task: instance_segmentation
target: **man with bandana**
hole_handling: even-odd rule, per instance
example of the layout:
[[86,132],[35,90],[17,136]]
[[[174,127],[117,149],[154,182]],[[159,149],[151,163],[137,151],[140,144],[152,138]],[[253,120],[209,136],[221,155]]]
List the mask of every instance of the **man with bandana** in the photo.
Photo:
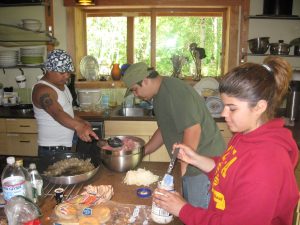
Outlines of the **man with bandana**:
[[95,132],[93,132],[91,125],[86,121],[74,116],[74,112],[72,106],[72,96],[66,84],[70,76],[70,72],[74,72],[74,68],[72,60],[69,54],[63,50],[57,49],[50,52],[45,63],[46,74],[38,82],[33,88],[32,95],[32,100],[35,119],[36,117],[38,128],[38,156],[43,158],[52,157],[57,153],[71,152],[72,142],[75,131],[80,139],[86,142],[91,142],[92,138],[99,139]]

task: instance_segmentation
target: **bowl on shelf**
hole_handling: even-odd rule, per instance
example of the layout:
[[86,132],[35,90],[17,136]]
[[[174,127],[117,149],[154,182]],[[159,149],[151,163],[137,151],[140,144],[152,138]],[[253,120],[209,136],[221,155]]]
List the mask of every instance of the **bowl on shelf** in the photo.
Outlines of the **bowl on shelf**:
[[28,30],[35,31],[40,31],[41,26],[41,22],[39,20],[33,19],[23,19],[22,21],[23,25],[22,23],[23,28],[24,28]]
[[259,37],[248,40],[248,42],[249,50],[254,54],[265,54],[267,51],[269,47],[269,37]]
[[278,43],[271,43],[270,46],[270,53],[273,55],[289,55],[290,49],[290,44],[284,43],[284,41],[283,40],[279,40]]

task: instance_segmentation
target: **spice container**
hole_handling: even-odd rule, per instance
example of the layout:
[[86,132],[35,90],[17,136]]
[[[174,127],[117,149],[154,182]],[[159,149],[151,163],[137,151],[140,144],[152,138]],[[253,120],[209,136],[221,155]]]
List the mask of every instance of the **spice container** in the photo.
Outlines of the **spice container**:
[[[165,210],[159,207],[153,202],[152,205],[151,216],[153,221],[160,224],[165,224],[170,223],[173,219],[173,215],[168,212]],[[162,185],[162,182],[158,182],[158,187],[159,189],[163,189],[169,191],[174,191],[174,184],[172,184],[168,186]]]

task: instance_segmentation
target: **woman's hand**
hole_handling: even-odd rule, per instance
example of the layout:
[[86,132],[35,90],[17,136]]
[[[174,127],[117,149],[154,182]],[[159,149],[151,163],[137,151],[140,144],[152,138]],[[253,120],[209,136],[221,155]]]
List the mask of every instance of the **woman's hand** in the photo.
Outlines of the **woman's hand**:
[[177,158],[185,162],[194,166],[207,173],[208,172],[210,172],[215,167],[215,163],[213,159],[200,155],[194,151],[194,150],[187,146],[183,144],[174,144],[173,147],[173,149],[178,148],[180,149],[178,154]]
[[157,206],[164,209],[175,216],[179,217],[179,213],[182,207],[187,203],[183,198],[178,192],[172,192],[157,188],[154,192],[153,196],[153,200]]
[[193,165],[194,160],[197,155],[197,153],[189,147],[183,144],[177,144],[177,143],[173,145],[173,149],[178,148],[181,150],[179,152],[177,158],[189,164],[191,164]]

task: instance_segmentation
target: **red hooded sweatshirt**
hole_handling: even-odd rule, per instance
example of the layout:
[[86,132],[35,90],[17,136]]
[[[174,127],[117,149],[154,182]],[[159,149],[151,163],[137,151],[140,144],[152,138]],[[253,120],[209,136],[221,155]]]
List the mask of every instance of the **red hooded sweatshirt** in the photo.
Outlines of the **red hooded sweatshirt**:
[[275,119],[265,124],[253,131],[246,134],[237,133],[228,144],[228,148],[221,157],[214,158],[216,165],[215,169],[208,174],[212,183],[211,191],[212,195],[208,209],[197,208],[189,204],[184,205],[180,211],[179,217],[186,225],[292,225],[293,213],[298,200],[299,193],[294,173],[298,158],[298,148],[289,130],[283,127],[284,123],[282,119]]

